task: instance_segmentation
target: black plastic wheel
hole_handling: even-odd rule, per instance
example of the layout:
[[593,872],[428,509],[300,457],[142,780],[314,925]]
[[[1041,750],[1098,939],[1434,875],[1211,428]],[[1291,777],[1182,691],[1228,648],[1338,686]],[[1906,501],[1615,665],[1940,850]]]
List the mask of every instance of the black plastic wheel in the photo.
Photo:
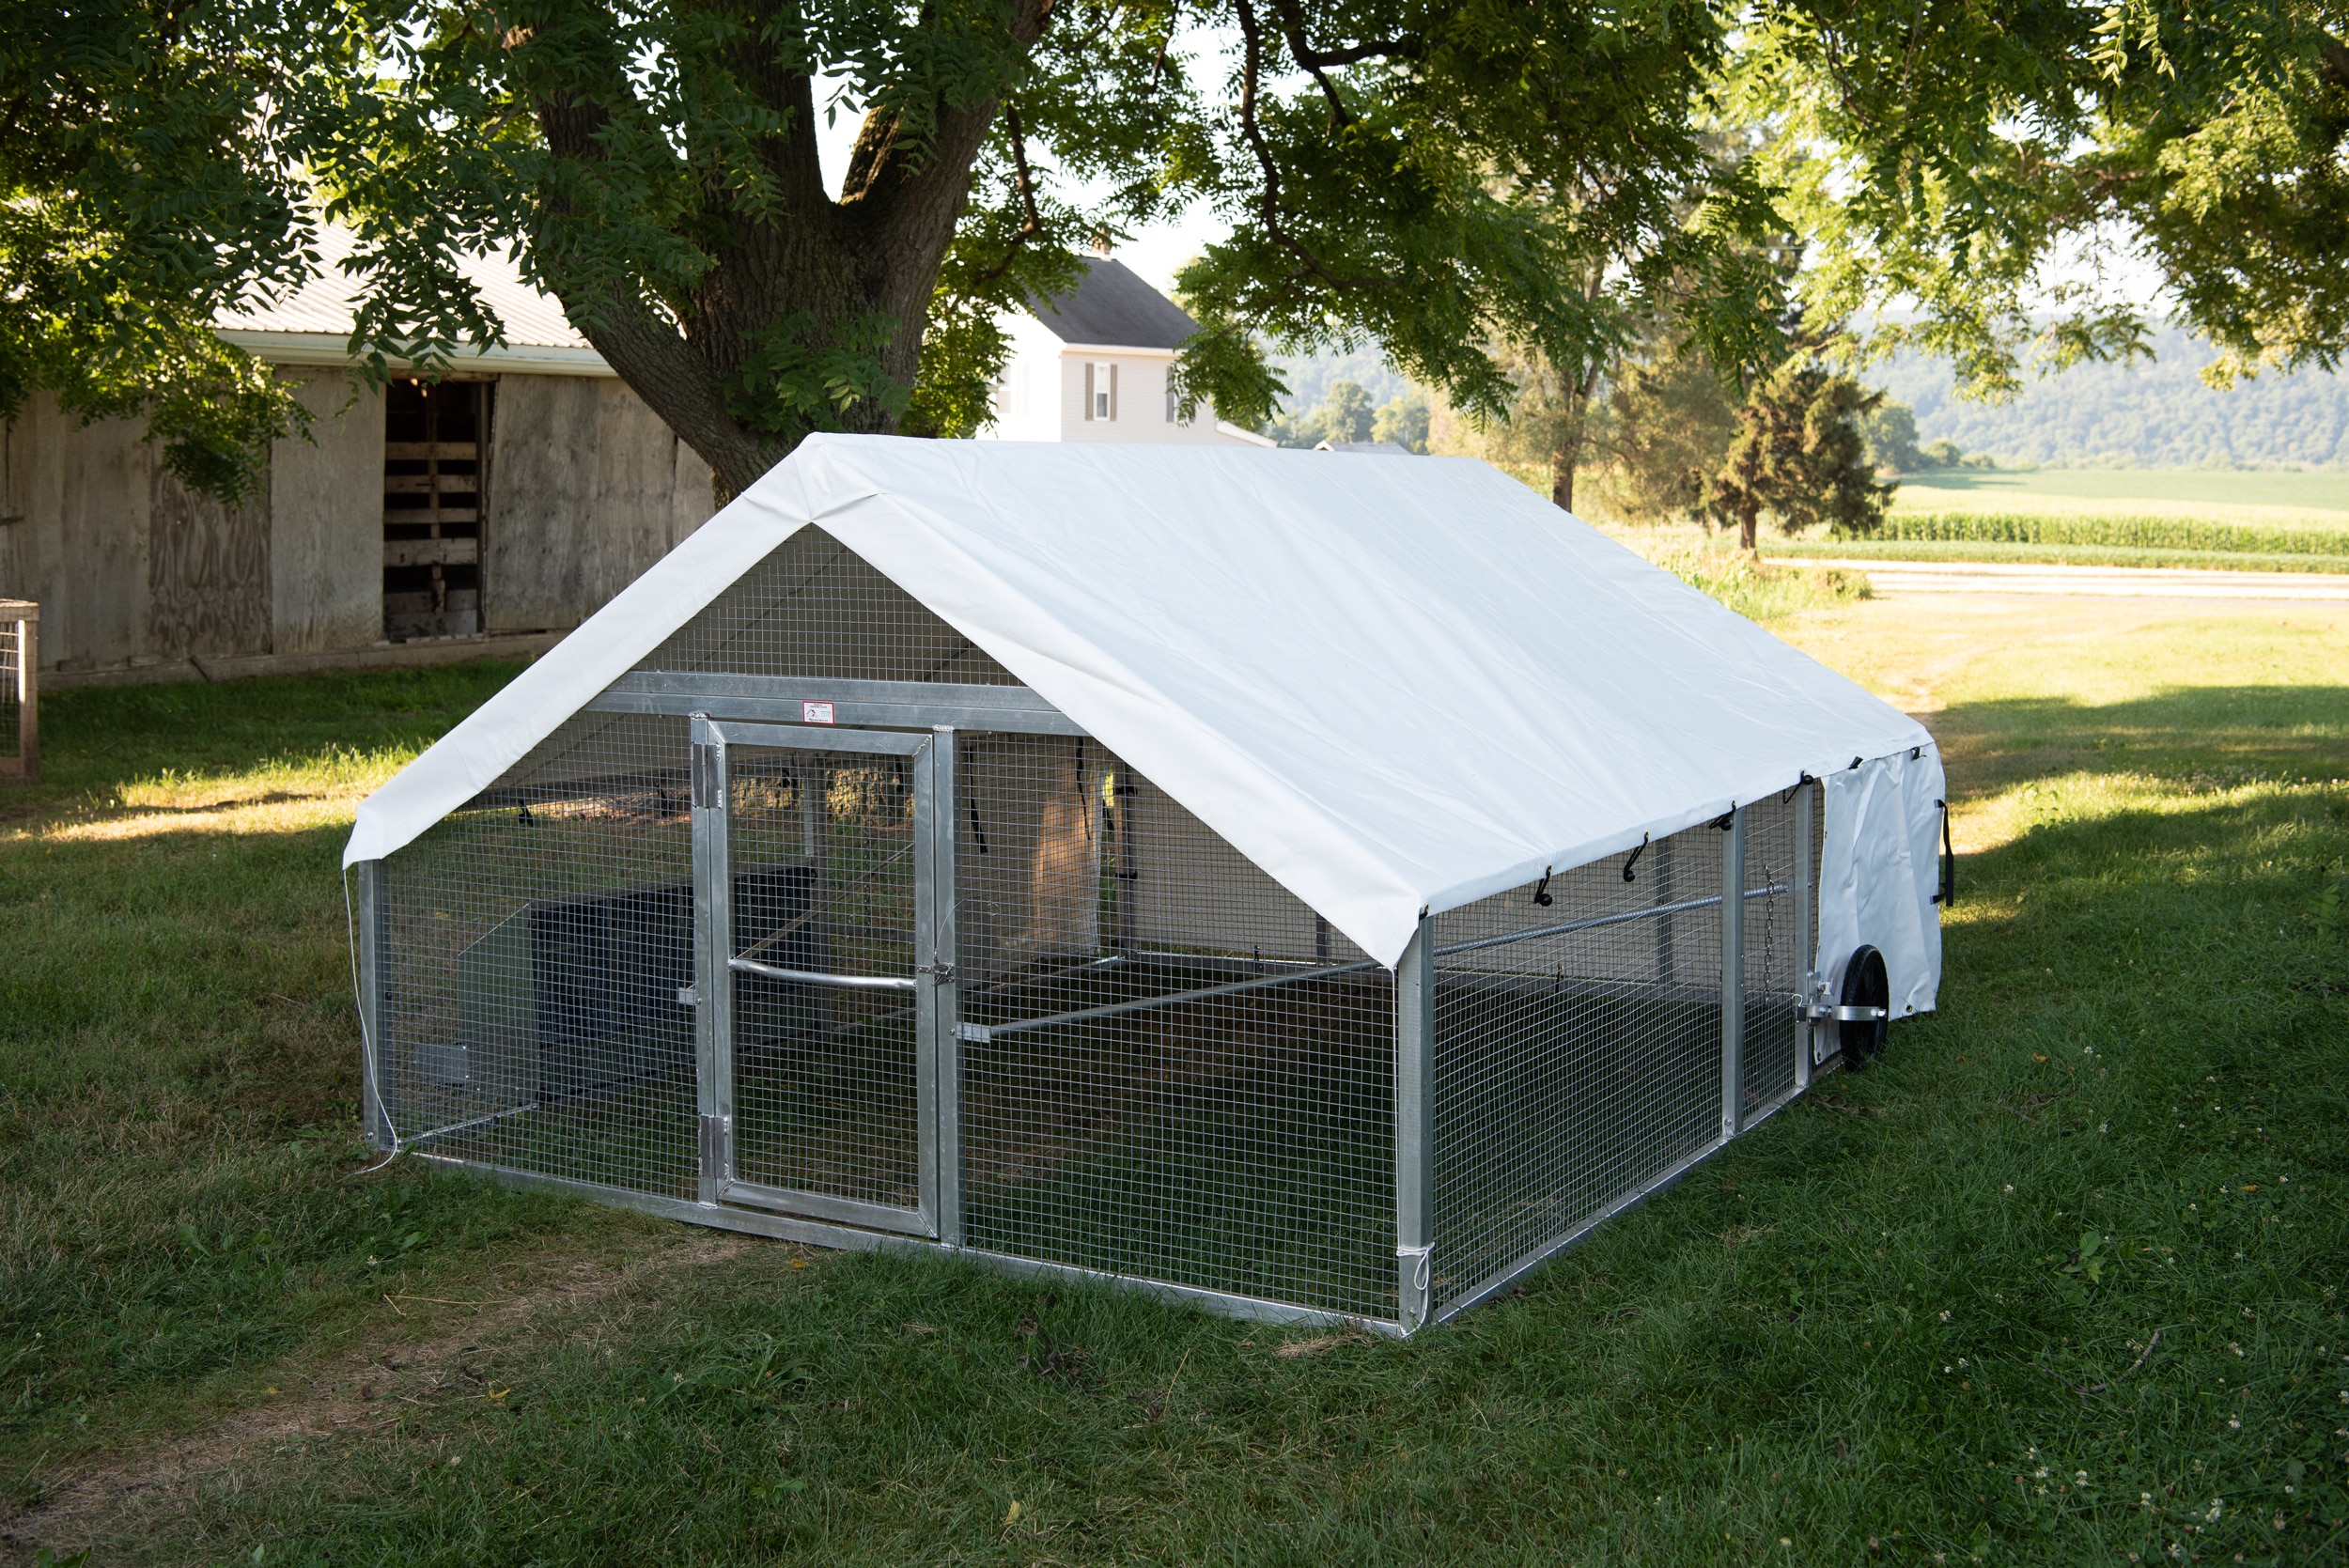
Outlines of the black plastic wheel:
[[1874,1010],[1874,1017],[1840,1017],[1837,1021],[1838,1041],[1845,1068],[1858,1068],[1884,1050],[1890,1022],[1889,975],[1881,954],[1874,946],[1863,944],[1855,950],[1843,968],[1839,1008]]

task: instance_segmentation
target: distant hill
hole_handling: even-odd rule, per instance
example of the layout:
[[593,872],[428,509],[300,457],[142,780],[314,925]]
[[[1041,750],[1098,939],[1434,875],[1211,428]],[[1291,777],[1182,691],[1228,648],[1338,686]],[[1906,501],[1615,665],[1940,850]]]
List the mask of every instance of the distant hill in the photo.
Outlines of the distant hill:
[[2287,376],[2269,372],[2223,393],[2203,386],[2196,373],[2216,357],[2207,346],[2176,329],[2155,333],[2156,361],[2128,366],[2085,365],[2029,385],[2014,402],[1992,405],[1959,399],[1946,361],[1908,353],[1873,369],[1862,379],[1914,409],[1921,442],[1950,439],[1967,452],[2050,466],[2201,467],[2349,464],[2349,376],[2307,370]]

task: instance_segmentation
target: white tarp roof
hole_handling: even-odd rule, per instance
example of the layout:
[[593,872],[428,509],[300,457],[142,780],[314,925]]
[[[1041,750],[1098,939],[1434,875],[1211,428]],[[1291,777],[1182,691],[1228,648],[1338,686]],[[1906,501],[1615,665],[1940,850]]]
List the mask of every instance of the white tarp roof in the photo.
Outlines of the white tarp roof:
[[1398,959],[1423,908],[1439,911],[1677,831],[1816,775],[1933,744],[1918,722],[1482,463],[1200,446],[985,442],[816,436],[362,805],[344,863],[387,856],[477,793],[803,525],[818,524],[1095,736],[1383,963]]

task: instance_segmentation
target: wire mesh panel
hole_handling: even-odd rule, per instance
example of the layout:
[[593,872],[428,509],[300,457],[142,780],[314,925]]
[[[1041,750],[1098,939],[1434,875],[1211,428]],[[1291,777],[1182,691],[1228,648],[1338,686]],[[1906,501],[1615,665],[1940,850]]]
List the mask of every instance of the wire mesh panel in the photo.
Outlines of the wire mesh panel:
[[1621,854],[1466,906],[1435,918],[1435,1302],[1439,1312],[1711,1144],[1720,1135],[1722,832],[1701,826],[1646,846],[1636,858]]
[[1393,1317],[1392,978],[1169,797],[1091,741],[1050,737],[965,736],[957,764],[957,921],[962,1014],[962,1194],[966,1242],[976,1249],[1364,1316]]
[[1743,1057],[1746,1109],[1749,1117],[1791,1094],[1796,1089],[1799,992],[1808,959],[1797,948],[1809,923],[1797,904],[1816,882],[1809,868],[1797,865],[1798,814],[1809,809],[1811,789],[1800,786],[1746,807]]
[[24,726],[21,703],[25,649],[25,629],[29,623],[11,613],[9,602],[0,599],[0,776],[17,773],[23,757]]
[[382,1009],[375,1068],[383,1107],[400,1135],[441,1154],[667,1196],[692,1198],[697,1170],[692,985],[694,925],[685,720],[591,714],[569,722],[497,783],[384,862],[381,877]]
[[786,751],[737,745],[727,748],[727,812],[733,901],[729,933],[733,1094],[733,1176],[739,1182],[910,1210],[920,1204],[915,975],[917,800],[911,770],[926,759],[846,751]]
[[995,660],[829,535],[813,526],[801,528],[641,663],[640,670],[988,685],[1021,684]]

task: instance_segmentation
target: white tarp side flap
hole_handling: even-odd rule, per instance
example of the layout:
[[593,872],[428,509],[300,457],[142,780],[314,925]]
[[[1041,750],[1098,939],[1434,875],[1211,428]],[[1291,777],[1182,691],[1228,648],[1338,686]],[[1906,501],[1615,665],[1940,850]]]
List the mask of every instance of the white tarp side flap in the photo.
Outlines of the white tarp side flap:
[[678,544],[669,554],[368,798],[360,806],[342,859],[345,867],[393,853],[494,781],[781,544],[806,520],[797,477],[777,472],[759,485],[760,496],[745,495]]
[[[1374,955],[1392,962],[1423,906],[1446,908],[1685,826],[1815,773],[1929,739],[1915,722],[1484,465],[1455,458],[1383,462],[1326,455],[1206,449],[936,443],[910,462],[874,440],[829,439],[807,447],[811,494],[850,483],[889,502],[825,522],[836,536],[1162,786]],[[1350,842],[1350,853],[1331,857],[1312,815]]]
[[1816,971],[1837,984],[1848,956],[1862,943],[1876,947],[1885,958],[1894,1017],[1934,1008],[1942,957],[1937,907],[1932,899],[1938,883],[1938,806],[1944,786],[1941,763],[1937,749],[1926,744],[1913,759],[1907,750],[1826,775]]
[[1908,984],[1904,987],[1901,970],[1888,970],[1896,1013],[1933,1011],[1937,1004],[1942,955],[1938,895],[1944,805],[1948,785],[1938,749],[1925,747],[1920,759],[1909,762],[1903,778],[1912,872],[1911,889],[1921,943]]

